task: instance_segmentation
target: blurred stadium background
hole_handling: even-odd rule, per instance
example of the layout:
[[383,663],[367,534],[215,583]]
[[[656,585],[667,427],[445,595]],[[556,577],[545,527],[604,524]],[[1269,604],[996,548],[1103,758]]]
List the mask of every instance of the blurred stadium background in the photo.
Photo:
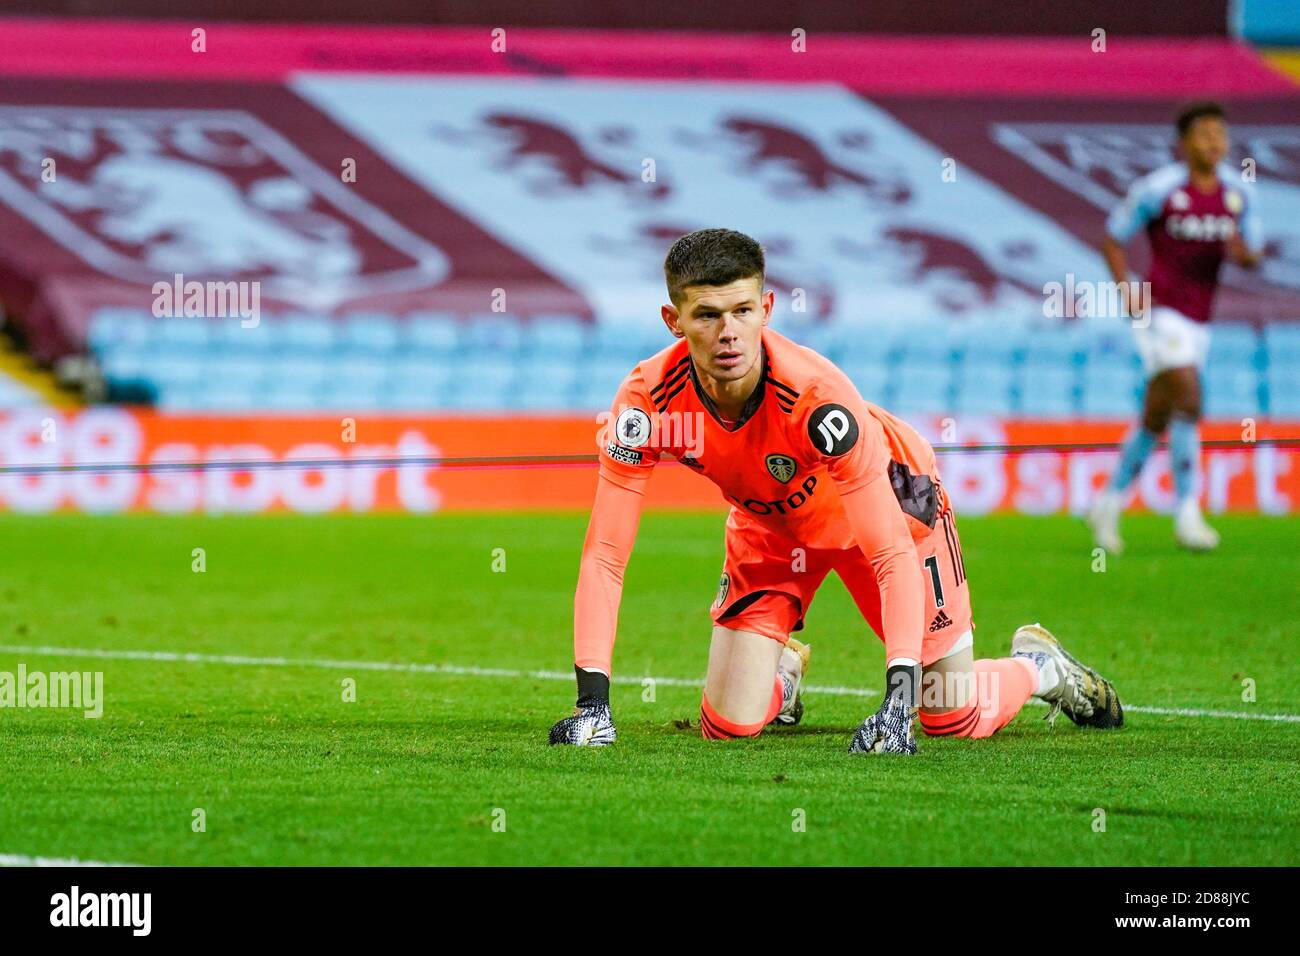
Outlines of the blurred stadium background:
[[[662,255],[676,236],[721,224],[753,233],[767,247],[778,329],[834,358],[869,398],[910,419],[939,444],[1114,442],[1136,410],[1142,379],[1127,325],[1111,317],[1045,315],[1046,287],[1105,280],[1099,248],[1104,216],[1134,178],[1173,158],[1172,111],[1181,100],[1213,96],[1229,105],[1235,166],[1253,160],[1269,249],[1258,274],[1225,268],[1206,383],[1208,439],[1240,439],[1247,418],[1261,437],[1295,433],[1300,414],[1300,96],[1300,6],[1286,0],[1204,0],[974,5],[958,0],[901,4],[718,2],[315,3],[235,0],[0,0],[0,464],[0,508],[22,511],[309,512],[587,506],[592,487],[515,469],[460,471],[429,459],[594,453],[592,422],[633,364],[668,343],[659,318]],[[954,454],[945,467],[962,511],[1080,512],[1113,460],[1109,453]],[[1300,502],[1300,470],[1286,447],[1208,450],[1208,509],[1290,513]],[[157,316],[155,284],[177,278],[256,289],[257,315]],[[66,476],[41,465],[377,458],[419,459],[399,467],[135,470]],[[673,467],[654,486],[652,505],[716,508],[716,491]],[[1162,458],[1143,478],[1139,504],[1161,511],[1172,502]]]

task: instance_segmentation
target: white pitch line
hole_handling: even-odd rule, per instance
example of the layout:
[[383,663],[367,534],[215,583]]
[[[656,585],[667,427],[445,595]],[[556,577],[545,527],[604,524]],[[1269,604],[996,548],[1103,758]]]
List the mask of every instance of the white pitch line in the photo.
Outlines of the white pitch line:
[[1201,717],[1252,720],[1272,722],[1300,723],[1300,715],[1288,714],[1254,714],[1243,712],[1189,708],[1177,708],[1123,705],[1124,712],[1138,713],[1167,716]]
[[[214,655],[189,652],[149,651],[59,647],[44,645],[0,645],[0,652],[107,659],[232,665],[236,666],[317,667],[330,669],[442,674],[447,675],[572,681],[572,671],[528,670],[483,667],[467,665],[406,663],[309,658],[253,657],[238,655]],[[662,686],[704,687],[703,679],[617,675],[611,679],[613,683],[639,686],[648,679]],[[808,691],[828,695],[869,697],[878,694],[876,690],[846,687],[805,685]]]
[[57,858],[27,856],[18,854],[0,854],[0,867],[87,867],[91,868],[112,867],[132,867],[136,864],[106,862],[83,860],[74,857],[65,859]]
[[[523,679],[572,681],[573,673],[544,670],[526,670],[446,664],[404,663],[313,658],[257,657],[238,655],[218,655],[183,652],[74,648],[43,645],[0,645],[0,652],[120,660],[274,667],[315,667],[319,668]],[[1126,705],[1124,711],[1162,716],[1248,720],[1285,723],[1300,723],[1300,714],[1253,713],[1210,709]],[[641,686],[648,679],[661,686],[702,687],[704,680],[668,677],[616,675],[612,683]],[[805,689],[814,694],[837,696],[871,697],[879,694],[878,690],[837,686],[806,685]]]

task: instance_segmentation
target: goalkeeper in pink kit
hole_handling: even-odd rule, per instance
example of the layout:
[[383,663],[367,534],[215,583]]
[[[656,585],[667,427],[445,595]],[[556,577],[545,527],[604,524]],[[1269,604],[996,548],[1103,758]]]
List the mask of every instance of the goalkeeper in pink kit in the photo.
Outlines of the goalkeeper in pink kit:
[[[864,720],[850,742],[850,752],[915,754],[914,722],[929,735],[987,737],[1008,723],[1034,695],[1083,726],[1120,727],[1123,711],[1112,684],[1065,652],[1058,640],[1036,623],[1015,632],[1009,657],[975,660],[969,588],[953,511],[930,447],[909,425],[861,398],[851,381],[828,360],[769,328],[774,293],[764,289],[764,257],[758,242],[732,230],[710,229],[688,234],[674,244],[664,264],[671,304],[662,307],[662,318],[676,342],[632,370],[617,394],[601,443],[600,472],[576,590],[574,642],[578,708],[551,729],[551,743],[599,746],[614,742],[616,733],[609,705],[609,681],[624,571],[636,537],[644,493],[662,451],[716,483],[730,505],[723,573],[712,610],[713,632],[700,717],[706,739],[754,736],[770,723],[797,723],[803,711],[800,686],[810,658],[808,647],[795,639],[817,589],[832,570],[843,580],[865,620],[886,646],[886,691],[880,708]],[[687,446],[671,423],[689,415],[703,422],[703,446]]]

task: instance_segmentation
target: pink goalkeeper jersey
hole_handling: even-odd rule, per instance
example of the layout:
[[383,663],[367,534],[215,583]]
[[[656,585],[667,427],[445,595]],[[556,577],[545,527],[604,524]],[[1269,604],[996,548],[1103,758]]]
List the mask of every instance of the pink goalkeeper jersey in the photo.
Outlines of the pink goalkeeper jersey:
[[[609,674],[625,569],[633,547],[646,486],[663,451],[715,483],[735,510],[785,538],[809,548],[859,549],[872,565],[881,595],[883,633],[888,659],[921,660],[926,594],[914,543],[932,530],[900,504],[891,462],[913,475],[938,477],[932,448],[913,428],[861,397],[848,377],[825,358],[768,328],[762,329],[763,374],[743,421],[726,428],[706,404],[684,339],[637,365],[621,385],[604,429],[597,492],[584,546],[575,601],[575,663]],[[703,423],[697,448],[686,440],[686,421]],[[936,509],[947,508],[946,493],[938,486]]]

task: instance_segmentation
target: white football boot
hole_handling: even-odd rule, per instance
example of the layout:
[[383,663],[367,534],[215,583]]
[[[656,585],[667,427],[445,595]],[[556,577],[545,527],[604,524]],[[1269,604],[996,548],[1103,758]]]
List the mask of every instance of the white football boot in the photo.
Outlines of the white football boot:
[[1175,515],[1175,539],[1180,546],[1193,551],[1212,551],[1220,544],[1220,535],[1206,523],[1196,498],[1190,495],[1178,504]]
[[1115,687],[1096,671],[1078,661],[1065,650],[1058,639],[1038,623],[1020,627],[1014,634],[1011,646],[1012,656],[1029,658],[1042,675],[1054,676],[1053,686],[1043,688],[1034,695],[1051,705],[1046,719],[1051,723],[1062,710],[1075,724],[1106,729],[1123,726],[1123,712]]
[[1089,512],[1088,521],[1093,533],[1094,540],[1097,546],[1114,555],[1123,554],[1124,544],[1119,532],[1119,522],[1123,507],[1122,494],[1107,487],[1097,495]]
[[808,668],[811,652],[811,647],[791,638],[783,649],[779,659],[777,673],[783,685],[783,700],[782,707],[771,723],[786,726],[792,726],[799,723],[803,714],[804,706],[802,700],[801,685]]

